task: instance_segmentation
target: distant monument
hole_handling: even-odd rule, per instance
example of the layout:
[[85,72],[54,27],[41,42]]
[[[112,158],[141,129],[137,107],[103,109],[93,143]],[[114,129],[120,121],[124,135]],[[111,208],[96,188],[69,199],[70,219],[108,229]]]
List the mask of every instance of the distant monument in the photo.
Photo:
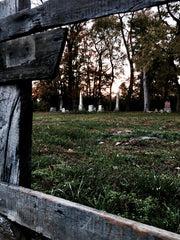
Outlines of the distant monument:
[[82,91],[80,91],[79,102],[78,110],[81,111],[83,110],[83,104]]
[[119,111],[119,93],[117,93],[116,96],[116,101],[115,110],[113,111]]

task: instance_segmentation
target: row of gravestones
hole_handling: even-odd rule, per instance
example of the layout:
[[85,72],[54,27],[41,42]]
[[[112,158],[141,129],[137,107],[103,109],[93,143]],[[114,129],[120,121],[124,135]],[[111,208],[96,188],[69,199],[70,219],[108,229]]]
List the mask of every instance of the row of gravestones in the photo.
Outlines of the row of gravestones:
[[[171,106],[169,101],[166,101],[165,104],[164,109],[159,109],[161,110],[155,109],[154,113],[155,112],[156,113],[160,112],[161,113],[165,113],[163,112],[170,113],[171,111]],[[102,105],[98,105],[98,109],[96,110],[97,109],[93,106],[95,105],[88,105],[88,112],[92,112],[96,111],[98,112],[103,112],[104,110]],[[79,100],[79,102],[78,111],[82,111],[84,110],[83,101],[82,91],[80,91]],[[114,111],[118,111],[120,110],[119,105],[119,93],[117,93],[116,96],[116,102]],[[63,106],[63,101],[61,97],[60,102],[60,106],[59,111],[63,113],[67,112],[67,111]],[[50,112],[55,112],[56,110],[56,108],[55,107],[51,107],[50,110]]]
[[[95,111],[99,112],[103,112],[104,110],[103,105],[100,104],[100,106],[99,104],[97,110],[94,105],[90,104],[89,106],[88,104],[88,112],[95,112]],[[83,104],[83,100],[82,91],[80,91],[79,100],[78,111],[81,111],[85,110]],[[63,101],[61,97],[60,102],[60,104],[59,111],[63,113],[67,112],[69,110],[66,110],[63,106]],[[116,103],[114,112],[115,111],[119,111],[119,93],[117,93],[116,96]],[[50,110],[50,112],[55,112],[56,110],[56,108],[55,107],[51,107]]]

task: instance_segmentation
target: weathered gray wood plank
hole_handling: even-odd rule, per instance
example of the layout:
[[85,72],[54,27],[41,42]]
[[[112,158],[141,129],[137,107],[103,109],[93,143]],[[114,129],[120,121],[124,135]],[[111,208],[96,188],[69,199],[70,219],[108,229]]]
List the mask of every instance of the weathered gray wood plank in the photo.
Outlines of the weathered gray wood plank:
[[31,99],[31,82],[26,82],[28,83],[22,84],[4,86],[0,86],[0,180],[14,184],[26,186],[30,186],[30,178],[31,156],[31,128],[32,124]]
[[54,29],[56,30],[49,31],[28,36],[12,40],[6,42],[0,43],[0,83],[5,82],[17,80],[47,79],[55,77],[64,47],[67,33],[66,29]]
[[[24,186],[30,186],[30,177],[31,155],[31,140],[32,118],[32,103],[31,99],[32,89],[32,85],[30,81],[23,84],[18,83],[14,85],[0,85],[0,151],[0,180],[19,185],[20,183]],[[7,2],[7,0],[5,0],[5,6],[8,8],[4,8],[4,14],[8,15],[13,11],[21,10],[23,7],[23,2],[25,7],[30,5],[30,1],[20,0],[10,0],[10,11]],[[0,61],[0,65],[3,63]],[[9,28],[6,26],[7,30]]]
[[19,157],[17,153],[17,144],[19,141],[19,124],[20,112],[18,111],[20,108],[20,92],[16,87],[12,86],[6,86],[5,88],[1,87],[0,90],[0,143],[1,141],[0,150],[0,179],[6,182],[10,182],[14,184],[18,184],[19,182]]
[[[31,102],[32,88],[32,84],[29,80],[29,82],[19,84],[11,85],[0,85],[0,179],[12,183],[19,185],[30,187],[31,169],[30,171],[31,163],[31,140],[32,118],[32,109]],[[9,239],[17,239],[22,240],[29,239],[29,232],[25,233],[21,228],[17,226],[14,234],[10,227],[11,223],[7,221],[0,217],[0,239],[4,240]],[[17,11],[30,6],[30,0],[6,0],[0,3],[0,18],[7,16]],[[10,26],[6,26],[7,30]],[[13,228],[15,227],[13,223]]]
[[[51,27],[64,25],[77,22],[99,17],[116,13],[132,11],[138,10],[142,8],[162,4],[168,1],[165,0],[49,0],[42,5],[36,8],[29,10],[25,10],[1,20],[0,25],[0,41],[6,40],[18,35],[29,34],[27,33],[33,32],[33,33],[43,29],[46,29]],[[7,26],[11,26],[11,28],[7,28]],[[175,0],[170,0],[169,2]]]
[[86,240],[129,240],[180,240],[180,235],[159,229],[133,221],[116,216],[100,211],[75,203],[28,189],[16,186],[9,186],[3,183],[0,183],[0,213],[9,218],[9,219],[35,231],[41,233],[45,236],[53,240]]
[[4,217],[0,216],[0,239],[3,240],[16,240],[12,229],[11,225],[8,220],[7,221]]
[[0,3],[0,18],[2,18],[15,13],[20,9],[22,9],[29,8],[30,6],[30,1],[22,0],[3,0],[3,1],[1,0]]
[[0,18],[1,18],[5,17],[9,15],[17,12],[17,2],[13,0],[3,0],[5,1],[1,1],[0,4]]

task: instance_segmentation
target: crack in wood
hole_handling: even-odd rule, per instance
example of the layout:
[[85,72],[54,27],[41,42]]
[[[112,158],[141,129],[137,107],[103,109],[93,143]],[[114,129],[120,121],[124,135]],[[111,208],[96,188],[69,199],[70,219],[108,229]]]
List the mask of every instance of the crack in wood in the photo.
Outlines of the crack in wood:
[[18,103],[20,99],[20,92],[16,99],[15,103],[13,104],[11,112],[9,118],[8,128],[7,133],[5,146],[4,159],[3,168],[2,181],[7,182],[11,181],[10,180],[12,167],[12,162],[8,168],[7,164],[7,154],[9,150],[8,148],[9,142],[9,138],[12,122],[12,118],[13,120],[14,113],[17,107]]

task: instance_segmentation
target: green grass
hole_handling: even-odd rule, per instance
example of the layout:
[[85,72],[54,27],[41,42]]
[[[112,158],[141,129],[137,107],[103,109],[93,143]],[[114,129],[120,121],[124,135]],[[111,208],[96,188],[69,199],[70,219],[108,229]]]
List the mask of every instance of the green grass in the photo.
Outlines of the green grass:
[[180,233],[180,120],[180,114],[155,114],[133,113],[109,113],[87,114],[79,114],[35,113],[33,124],[33,151],[32,174],[32,188],[37,190],[73,201],[144,223],[178,233]]

